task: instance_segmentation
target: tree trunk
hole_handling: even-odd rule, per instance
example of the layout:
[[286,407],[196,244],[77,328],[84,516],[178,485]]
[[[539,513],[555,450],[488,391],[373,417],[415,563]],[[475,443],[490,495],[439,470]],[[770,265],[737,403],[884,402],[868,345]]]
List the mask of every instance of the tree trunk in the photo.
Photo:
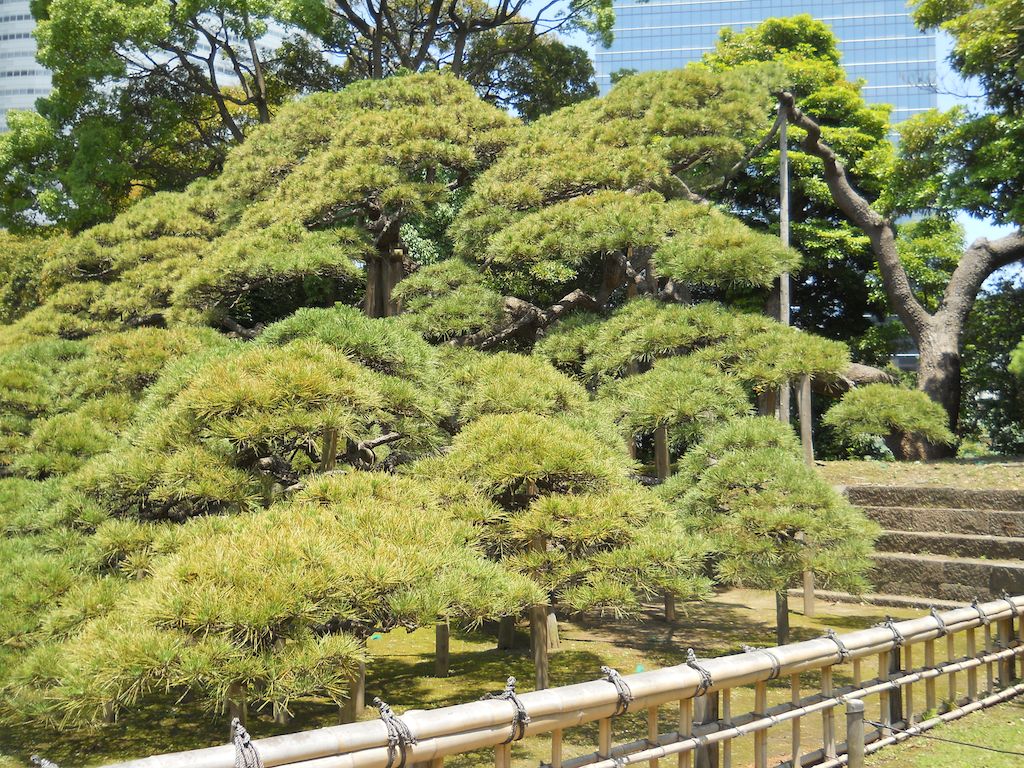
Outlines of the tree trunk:
[[340,720],[341,724],[355,722],[365,709],[365,691],[366,671],[365,662],[360,662],[355,675],[351,682],[351,686],[348,697],[340,708]]
[[788,597],[787,591],[784,589],[775,593],[776,609],[776,620],[777,624],[776,629],[777,645],[784,645],[789,642],[790,630],[789,620]]
[[664,596],[664,617],[665,621],[670,623],[676,621],[676,616],[675,595],[670,591],[665,591]]
[[[286,725],[291,721],[291,717],[283,704],[275,702],[272,706],[273,721],[279,725]],[[275,653],[281,653],[285,649],[286,643],[283,638],[277,638],[274,642],[274,649]]]
[[497,650],[512,650],[515,643],[515,637],[516,621],[515,617],[507,616],[499,619]]
[[116,713],[113,702],[107,702],[103,703],[102,720],[105,724],[112,724],[116,722]]
[[[946,410],[949,428],[955,433],[957,429],[961,394],[961,360],[959,350],[959,334],[956,330],[945,328],[940,330],[930,329],[929,335],[934,338],[919,345],[918,388]],[[912,436],[905,443],[908,447],[909,458],[943,458],[954,455],[954,446],[932,444]]]
[[547,606],[539,605],[530,607],[531,644],[535,670],[535,690],[542,690],[549,687],[549,675]]
[[437,624],[435,628],[435,657],[434,676],[440,678],[444,678],[448,677],[450,669],[450,625],[446,622]]

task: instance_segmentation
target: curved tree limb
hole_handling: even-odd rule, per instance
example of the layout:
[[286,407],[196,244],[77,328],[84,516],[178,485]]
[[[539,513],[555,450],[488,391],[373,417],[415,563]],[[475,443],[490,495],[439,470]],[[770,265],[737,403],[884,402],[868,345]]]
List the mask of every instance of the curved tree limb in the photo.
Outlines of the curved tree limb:
[[483,350],[491,349],[512,337],[529,329],[536,333],[545,328],[566,314],[578,308],[597,308],[598,304],[593,297],[580,289],[576,289],[545,310],[529,302],[513,297],[505,297],[505,311],[509,318],[505,325],[497,329],[485,329],[469,335],[453,339],[447,343],[455,346],[469,346]]

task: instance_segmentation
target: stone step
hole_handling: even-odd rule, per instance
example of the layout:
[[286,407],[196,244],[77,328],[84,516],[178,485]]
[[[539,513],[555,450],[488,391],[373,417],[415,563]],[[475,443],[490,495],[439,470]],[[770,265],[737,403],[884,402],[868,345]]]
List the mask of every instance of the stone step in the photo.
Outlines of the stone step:
[[1024,491],[1012,490],[965,489],[945,487],[899,486],[883,485],[854,485],[843,487],[843,491],[853,503],[862,506],[885,507],[936,507],[950,509],[1024,511]]
[[[856,595],[844,592],[821,590],[815,590],[815,598],[819,601],[825,603],[848,603],[888,607],[893,607],[928,610],[931,606],[941,610],[949,610],[964,606],[964,602],[933,599],[917,596],[896,595],[880,593],[868,593]],[[802,598],[804,592],[800,589],[789,589],[788,594],[789,598],[796,601]],[[793,605],[799,606],[800,602]]]
[[882,551],[924,554],[934,554],[994,560],[1024,560],[1024,538],[970,534],[892,530],[885,530],[877,543],[877,548]]
[[956,533],[979,535],[1011,537],[1024,537],[1024,512],[1003,510],[934,508],[888,506],[864,506],[865,513],[887,530]]
[[984,600],[999,597],[1004,591],[1013,594],[1024,594],[1024,562],[1009,560],[994,560],[931,554],[927,555],[896,552],[876,552],[873,559],[876,564],[871,578],[877,592],[891,594],[917,596],[934,599],[968,602],[976,597]]

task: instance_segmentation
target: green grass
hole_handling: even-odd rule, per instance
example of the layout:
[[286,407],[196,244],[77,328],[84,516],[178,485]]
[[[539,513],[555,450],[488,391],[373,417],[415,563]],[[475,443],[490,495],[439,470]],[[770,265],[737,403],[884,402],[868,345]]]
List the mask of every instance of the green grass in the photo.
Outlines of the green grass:
[[[984,766],[988,768],[1018,768],[1024,764],[1024,757],[997,753],[920,738],[915,738],[898,746],[886,748],[867,758],[866,764],[872,768],[964,768],[968,766]],[[1024,752],[1024,701],[1015,700],[967,716],[960,720],[929,730],[927,735],[1018,752]]]
[[957,459],[920,462],[842,461],[821,462],[820,471],[830,483],[838,485],[871,484],[910,485],[994,490],[1001,489],[1024,490],[1024,458],[999,457],[992,459]]

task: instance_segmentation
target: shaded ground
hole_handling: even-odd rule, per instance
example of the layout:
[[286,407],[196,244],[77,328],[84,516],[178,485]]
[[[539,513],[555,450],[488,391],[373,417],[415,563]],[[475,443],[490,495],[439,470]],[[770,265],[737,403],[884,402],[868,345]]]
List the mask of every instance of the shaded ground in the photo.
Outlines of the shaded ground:
[[923,462],[837,461],[821,462],[818,469],[830,483],[837,485],[873,484],[943,486],[970,489],[993,489],[1024,490],[1024,457],[1012,458],[1001,457],[994,459],[957,459]]
[[[653,606],[639,622],[596,618],[561,622],[561,648],[552,654],[552,679],[555,686],[597,678],[602,663],[626,673],[681,663],[691,645],[702,658],[735,652],[744,644],[763,646],[774,645],[774,597],[769,593],[733,589],[700,606],[691,606],[673,625],[666,624]],[[525,631],[519,635],[519,649],[496,652],[493,639],[481,632],[453,635],[451,677],[433,678],[433,629],[410,633],[394,632],[369,642],[374,658],[368,672],[367,699],[380,695],[400,712],[413,708],[430,708],[478,699],[487,692],[500,690],[509,674],[520,679],[519,691],[530,690],[533,677]],[[193,703],[165,701],[125,715],[118,723],[95,731],[54,732],[36,728],[0,729],[0,753],[22,758],[37,752],[63,766],[91,766],[158,753],[223,743],[226,730],[224,719],[203,715]],[[841,632],[880,623],[888,612],[902,618],[919,612],[846,604],[820,604],[818,618],[810,619],[792,613],[793,641],[821,635],[830,626]],[[334,724],[337,710],[324,702],[301,702],[295,706],[296,719],[286,727],[273,724],[269,712],[250,715],[250,731],[258,737]],[[566,732],[566,757],[593,751],[596,741],[596,725]],[[516,745],[516,763],[533,766],[549,758],[548,744],[539,738]],[[616,721],[616,741],[646,735],[646,725],[640,716],[628,716]],[[803,724],[803,740],[810,750],[821,734],[821,717],[807,717]],[[493,764],[492,753],[483,753],[447,760],[446,765],[458,767]],[[788,728],[773,729],[770,750],[781,758],[788,754]],[[752,708],[752,690],[738,689],[733,696],[733,712],[739,714]],[[737,741],[733,752],[738,767],[753,754],[750,739]],[[771,704],[789,699],[789,682],[779,680],[770,691]],[[663,731],[674,730],[675,712],[666,705],[661,713]],[[850,680],[848,667],[836,672],[838,686]],[[816,686],[816,673],[801,676],[805,687]],[[877,672],[865,662],[865,678]],[[368,710],[365,717],[376,717],[376,711]]]

